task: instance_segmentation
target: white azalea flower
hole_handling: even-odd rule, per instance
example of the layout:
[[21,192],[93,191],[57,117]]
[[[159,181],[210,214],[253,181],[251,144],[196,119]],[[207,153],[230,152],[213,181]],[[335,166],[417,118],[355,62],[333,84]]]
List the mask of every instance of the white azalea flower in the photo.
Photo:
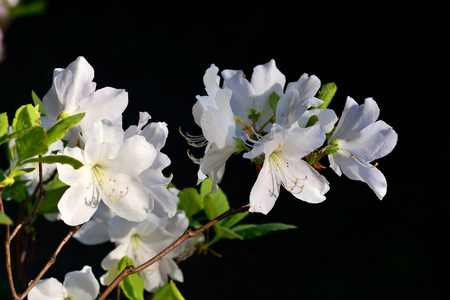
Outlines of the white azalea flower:
[[126,138],[138,135],[145,137],[147,141],[155,147],[156,152],[156,156],[151,166],[142,172],[139,176],[143,184],[154,200],[154,206],[153,213],[160,217],[167,216],[170,218],[174,216],[176,212],[179,200],[177,196],[169,192],[167,186],[170,182],[173,176],[165,177],[162,172],[163,169],[170,165],[171,162],[168,156],[159,151],[164,147],[168,134],[167,124],[163,122],[155,122],[147,124],[151,117],[147,112],[141,112],[138,124],[137,126],[130,126],[125,132],[125,136]]
[[250,212],[260,212],[266,214],[272,209],[279,194],[281,185],[297,198],[310,203],[318,203],[326,199],[324,195],[329,189],[328,181],[302,159],[302,158],[322,145],[325,139],[325,134],[322,127],[318,124],[307,128],[303,128],[295,126],[285,129],[275,123],[272,128],[270,133],[258,142],[257,140],[255,146],[251,152],[244,154],[245,158],[253,159],[264,154],[264,162],[257,179],[251,191],[250,198]]
[[[151,212],[143,222],[130,222],[120,217],[116,217],[108,221],[109,228],[108,231],[111,241],[116,243],[117,248],[110,252],[103,260],[101,264],[103,269],[108,271],[99,279],[103,285],[108,285],[118,276],[118,263],[126,254],[133,262],[134,266],[138,266],[152,258],[176,240],[187,228],[189,222],[183,211],[178,211],[173,218],[159,218]],[[145,291],[154,292],[168,282],[169,275],[173,279],[182,282],[183,278],[182,273],[173,259],[182,253],[183,247],[178,247],[148,268],[139,272],[145,283]]]
[[81,271],[75,271],[67,273],[63,283],[60,283],[56,278],[41,279],[30,291],[28,295],[28,300],[64,300],[68,299],[75,300],[85,300],[96,299],[99,293],[100,287],[98,282],[93,274],[90,266],[84,266]]
[[309,108],[321,105],[323,101],[315,97],[321,85],[320,81],[315,75],[309,76],[307,74],[303,74],[298,81],[289,83],[287,87],[284,95],[278,95],[281,97],[278,102],[276,112],[276,123],[285,128],[289,128],[293,124],[299,120],[299,119]]
[[121,116],[128,103],[128,96],[126,90],[107,87],[95,91],[97,85],[92,81],[94,77],[94,70],[84,57],[80,56],[65,69],[58,68],[54,70],[52,86],[48,92],[43,98],[43,106],[47,116],[41,119],[44,126],[49,127],[59,119],[79,113],[85,112],[86,114],[82,121],[76,126],[82,130],[88,130],[94,123],[103,119],[107,119],[113,121],[117,124],[121,124]]
[[206,145],[204,157],[201,160],[191,159],[199,164],[198,183],[204,180],[207,175],[213,182],[211,192],[214,193],[222,179],[225,169],[227,159],[234,153],[238,151],[236,139],[236,125],[235,116],[232,111],[230,103],[232,95],[232,91],[226,88],[222,89],[219,87],[220,79],[218,75],[218,68],[212,64],[211,67],[206,71],[203,79],[208,96],[197,96],[197,101],[193,108],[193,114],[195,122],[202,128],[204,140],[198,137],[193,137],[185,136],[192,146],[196,146],[195,141],[199,141],[198,146],[202,146]]
[[142,221],[147,216],[147,211],[153,209],[153,201],[138,178],[142,171],[150,167],[156,158],[156,151],[153,145],[147,142],[144,137],[138,135],[125,139],[121,126],[116,126],[104,120],[94,124],[90,130],[81,132],[85,143],[84,149],[66,147],[62,154],[76,158],[84,164],[78,171],[67,165],[57,165],[59,179],[71,187],[63,195],[58,205],[63,221],[70,226],[81,224],[89,220],[96,210],[101,200],[118,215],[132,221]]
[[381,200],[385,195],[387,190],[387,183],[385,178],[381,171],[375,166],[369,163],[384,156],[392,151],[397,142],[398,135],[389,125],[382,121],[377,121],[379,114],[379,108],[375,101],[371,98],[367,98],[364,104],[359,105],[352,98],[348,97],[342,115],[334,133],[329,140],[332,143],[338,147],[336,155],[328,155],[330,162],[330,166],[339,176],[343,173],[351,179],[363,181],[368,184]]
[[[221,73],[224,79],[224,87],[231,89],[233,93],[230,104],[234,113],[249,126],[253,124],[256,129],[260,129],[273,115],[273,111],[270,106],[269,99],[270,95],[274,92],[281,97],[283,94],[283,88],[286,81],[285,77],[277,68],[273,59],[268,63],[256,66],[253,71],[250,82],[247,80],[244,74],[241,70],[225,70]],[[257,113],[261,114],[256,122],[248,117],[252,115],[252,110]]]

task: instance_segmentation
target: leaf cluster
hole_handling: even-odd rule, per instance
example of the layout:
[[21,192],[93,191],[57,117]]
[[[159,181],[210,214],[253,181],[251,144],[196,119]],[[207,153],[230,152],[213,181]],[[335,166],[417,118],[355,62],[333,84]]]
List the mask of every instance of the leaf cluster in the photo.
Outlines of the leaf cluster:
[[[180,201],[178,209],[185,211],[190,221],[190,226],[195,229],[200,228],[205,223],[214,219],[221,214],[229,210],[230,207],[228,199],[224,192],[219,187],[215,193],[211,194],[212,181],[208,178],[201,183],[199,191],[192,187],[182,189],[179,194]],[[265,235],[270,232],[281,230],[293,229],[297,226],[280,223],[252,224],[240,224],[248,215],[249,211],[233,215],[222,220],[213,225],[213,237],[210,237],[211,232],[207,231],[207,240],[198,247],[200,251],[205,253],[209,252],[216,253],[210,249],[212,245],[223,239],[240,239],[238,240],[251,239]]]

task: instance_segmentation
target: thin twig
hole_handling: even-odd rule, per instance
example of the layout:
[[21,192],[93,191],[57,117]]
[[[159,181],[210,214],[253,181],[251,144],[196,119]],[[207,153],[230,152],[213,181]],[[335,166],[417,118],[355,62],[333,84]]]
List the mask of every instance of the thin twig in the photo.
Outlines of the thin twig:
[[97,299],[98,300],[104,300],[124,278],[130,275],[141,271],[145,269],[150,266],[173,250],[190,237],[194,237],[202,233],[209,228],[226,217],[241,213],[249,210],[250,206],[248,204],[236,209],[232,208],[230,209],[196,230],[187,229],[181,236],[170,245],[148,261],[137,267],[127,266],[115,279]]
[[79,229],[82,225],[78,225],[73,227],[72,227],[68,234],[65,237],[58,246],[54,253],[51,257],[47,263],[36,277],[30,284],[27,288],[17,299],[21,300],[25,298],[29,292],[37,283],[51,266],[53,265],[56,260],[56,258],[59,253],[63,247],[69,240]]
[[[10,241],[10,226],[7,224],[5,224],[6,233],[5,236],[5,266],[7,271],[8,281],[12,295],[14,299],[17,299],[17,294],[15,290],[13,277],[11,263]],[[4,186],[0,191],[0,212],[5,213],[3,202],[1,196],[5,188]]]

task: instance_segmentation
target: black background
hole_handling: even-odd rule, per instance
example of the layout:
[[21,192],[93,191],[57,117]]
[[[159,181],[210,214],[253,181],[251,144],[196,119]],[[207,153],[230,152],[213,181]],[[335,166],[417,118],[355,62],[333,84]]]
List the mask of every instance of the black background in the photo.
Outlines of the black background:
[[[180,264],[186,281],[177,285],[187,299],[446,299],[450,296],[447,285],[449,268],[450,200],[448,189],[448,164],[446,108],[448,84],[446,72],[448,32],[444,26],[444,8],[429,3],[425,6],[392,7],[364,3],[357,7],[343,4],[262,2],[226,2],[199,6],[189,2],[162,4],[146,1],[49,1],[46,15],[21,19],[13,23],[6,34],[7,57],[0,65],[0,111],[8,111],[10,118],[19,105],[29,103],[32,89],[42,98],[50,87],[53,68],[66,66],[82,54],[93,67],[98,88],[106,86],[127,89],[130,103],[124,114],[124,127],[137,123],[139,111],[149,111],[153,121],[166,121],[169,127],[169,138],[163,151],[173,160],[165,173],[174,175],[173,183],[181,188],[195,185],[197,168],[186,156],[187,144],[177,132],[179,126],[193,133],[201,133],[192,118],[191,109],[197,94],[205,94],[202,79],[205,70],[213,63],[221,69],[241,69],[250,77],[253,67],[275,58],[278,67],[286,76],[287,82],[296,81],[302,73],[316,74],[323,83],[334,81],[339,89],[331,106],[339,116],[348,95],[361,104],[366,97],[374,97],[381,109],[380,119],[393,126],[400,138],[393,153],[379,161],[379,167],[388,179],[388,194],[381,202],[365,184],[338,177],[329,169],[324,172],[332,187],[325,202],[315,205],[303,203],[284,191],[268,216],[253,214],[246,219],[252,223],[281,222],[297,225],[299,229],[274,233],[259,239],[244,241],[222,241],[213,248],[224,256],[194,256]],[[66,272],[81,269],[85,264],[92,265],[96,276],[104,274],[98,264],[113,246],[87,247],[71,240],[45,277],[53,276],[62,281]],[[234,208],[245,204],[256,176],[253,166],[238,156],[231,158],[221,185]],[[56,244],[69,229],[66,225],[58,229],[41,219],[38,224],[47,230],[38,234],[28,270],[31,278],[50,256]],[[6,277],[1,272],[2,290],[6,293]]]

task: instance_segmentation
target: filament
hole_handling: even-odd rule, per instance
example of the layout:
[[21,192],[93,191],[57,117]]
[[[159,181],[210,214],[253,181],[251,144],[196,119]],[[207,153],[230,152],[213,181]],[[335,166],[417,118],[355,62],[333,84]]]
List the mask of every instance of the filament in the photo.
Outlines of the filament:
[[370,165],[368,166],[363,163],[360,161],[354,156],[350,153],[344,149],[338,149],[341,150],[347,154],[354,160],[359,164],[364,167],[367,168],[373,168],[377,167],[378,163],[373,164],[375,165]]
[[187,132],[185,134],[181,131],[181,127],[180,125],[179,130],[180,134],[187,140],[187,142],[190,146],[197,147],[202,147],[207,145],[209,143],[203,135],[192,135]]

